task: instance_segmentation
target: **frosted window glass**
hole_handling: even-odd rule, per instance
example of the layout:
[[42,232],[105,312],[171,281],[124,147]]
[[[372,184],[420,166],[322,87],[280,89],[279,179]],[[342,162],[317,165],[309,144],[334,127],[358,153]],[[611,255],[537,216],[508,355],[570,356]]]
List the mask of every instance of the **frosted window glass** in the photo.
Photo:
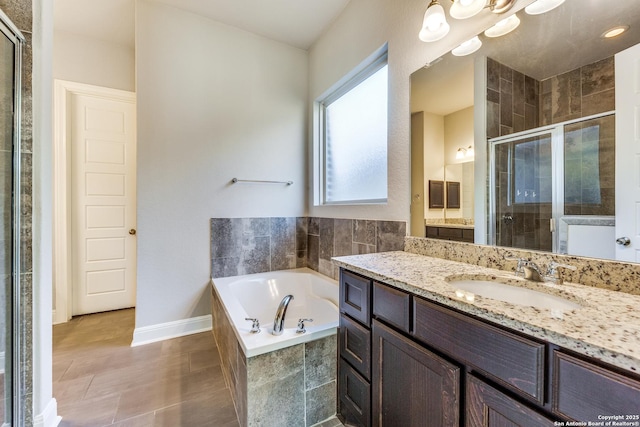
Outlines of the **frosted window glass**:
[[387,95],[388,79],[387,66],[385,65],[361,83],[325,107],[325,202],[366,201],[381,201],[387,198]]

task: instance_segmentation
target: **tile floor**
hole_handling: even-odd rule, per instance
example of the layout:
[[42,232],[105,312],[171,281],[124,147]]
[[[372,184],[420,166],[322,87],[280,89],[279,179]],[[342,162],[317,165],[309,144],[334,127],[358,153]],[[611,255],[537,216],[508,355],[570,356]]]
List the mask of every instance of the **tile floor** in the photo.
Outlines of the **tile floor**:
[[130,347],[134,326],[134,310],[130,309],[76,317],[67,323],[53,326],[53,392],[58,404],[58,413],[63,417],[61,427],[89,427],[112,426],[143,427],[152,426],[193,427],[209,426],[224,427],[239,426],[229,390],[226,386],[220,366],[220,358],[211,332],[197,334],[137,347]]

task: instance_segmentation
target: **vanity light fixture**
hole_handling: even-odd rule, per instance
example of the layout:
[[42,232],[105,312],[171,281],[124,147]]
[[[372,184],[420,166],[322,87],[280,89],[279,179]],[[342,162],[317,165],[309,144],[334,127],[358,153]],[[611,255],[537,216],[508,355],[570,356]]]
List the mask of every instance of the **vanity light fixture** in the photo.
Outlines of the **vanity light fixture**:
[[520,24],[520,19],[514,14],[509,17],[504,19],[500,21],[490,28],[484,32],[485,36],[493,38],[502,36],[507,34],[516,29]]
[[475,153],[474,154],[474,149],[472,145],[471,145],[467,148],[459,148],[456,153],[456,159],[459,160],[461,159],[474,157]]
[[474,16],[484,9],[487,5],[487,0],[451,0],[453,4],[452,5],[449,12],[452,18],[459,19],[466,19]]
[[463,43],[457,47],[450,52],[455,56],[465,56],[475,52],[483,45],[477,35],[471,39]]
[[620,26],[617,26],[610,29],[604,32],[601,36],[601,38],[613,38],[620,35],[629,29],[629,25],[624,25]]
[[469,157],[474,157],[475,155],[474,147],[471,145],[467,148],[466,152],[466,156]]
[[566,0],[538,0],[533,3],[525,7],[525,12],[530,15],[536,15],[545,13],[561,5]]
[[442,39],[448,34],[450,27],[446,20],[446,19],[443,7],[439,4],[438,0],[431,0],[431,1],[424,15],[422,28],[419,34],[420,41],[429,42],[433,42]]
[[490,0],[489,4],[489,8],[493,13],[500,14],[507,12],[514,4],[516,0]]

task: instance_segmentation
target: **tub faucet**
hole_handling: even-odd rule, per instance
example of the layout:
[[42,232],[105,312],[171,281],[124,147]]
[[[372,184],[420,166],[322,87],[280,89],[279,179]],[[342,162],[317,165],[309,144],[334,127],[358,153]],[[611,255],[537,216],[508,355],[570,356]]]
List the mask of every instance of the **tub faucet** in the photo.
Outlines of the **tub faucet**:
[[286,312],[290,301],[294,298],[293,295],[286,295],[280,303],[278,307],[275,315],[272,334],[277,336],[282,334],[284,329],[284,324]]

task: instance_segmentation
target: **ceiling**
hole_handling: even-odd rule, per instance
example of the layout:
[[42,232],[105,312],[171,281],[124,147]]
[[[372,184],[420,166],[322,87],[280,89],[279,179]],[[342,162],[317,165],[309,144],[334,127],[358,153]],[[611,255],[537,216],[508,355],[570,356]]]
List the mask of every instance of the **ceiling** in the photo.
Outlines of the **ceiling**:
[[[426,100],[420,104],[420,110],[445,115],[473,105],[473,60],[480,55],[490,57],[540,81],[611,56],[615,53],[640,42],[640,17],[636,0],[629,0],[612,2],[600,0],[566,0],[561,6],[543,15],[531,16],[522,11],[516,13],[522,22],[515,31],[503,37],[492,39],[479,35],[484,46],[474,54],[464,57],[456,57],[449,53],[443,56],[439,61],[412,74],[412,97],[417,93]],[[629,25],[629,31],[613,39],[604,39],[600,37],[604,31],[618,25]]]
[[[166,0],[146,0],[153,3],[159,3],[185,10],[301,49],[307,50],[345,8],[350,0]],[[135,0],[54,0],[54,30],[70,33],[128,46],[133,48],[135,43]]]

